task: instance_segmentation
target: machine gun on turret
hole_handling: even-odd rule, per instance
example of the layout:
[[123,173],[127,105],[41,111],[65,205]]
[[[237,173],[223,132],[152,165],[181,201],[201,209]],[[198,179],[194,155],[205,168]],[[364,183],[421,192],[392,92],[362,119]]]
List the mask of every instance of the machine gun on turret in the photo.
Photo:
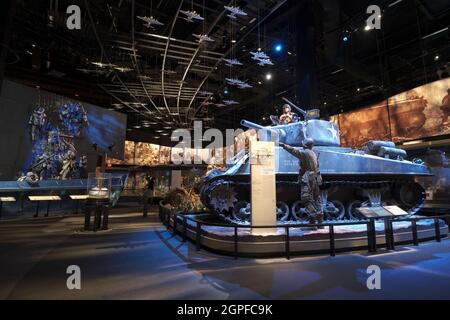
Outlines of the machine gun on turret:
[[283,102],[284,101],[290,106],[296,110],[301,113],[306,121],[308,120],[319,119],[320,117],[320,110],[318,109],[313,109],[306,111],[302,109],[286,98],[284,97],[282,97]]

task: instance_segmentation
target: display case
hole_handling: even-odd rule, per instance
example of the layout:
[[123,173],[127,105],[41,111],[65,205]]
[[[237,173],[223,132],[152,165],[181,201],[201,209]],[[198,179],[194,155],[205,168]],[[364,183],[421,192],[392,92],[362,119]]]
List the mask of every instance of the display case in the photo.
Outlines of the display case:
[[104,201],[110,200],[111,196],[112,174],[110,173],[89,173],[88,177],[87,188],[87,192],[89,199],[100,200],[106,200]]
[[162,170],[157,170],[153,172],[155,179],[155,191],[154,196],[156,197],[160,197],[162,198],[166,196],[170,189],[170,171],[168,170],[164,170],[160,169]]

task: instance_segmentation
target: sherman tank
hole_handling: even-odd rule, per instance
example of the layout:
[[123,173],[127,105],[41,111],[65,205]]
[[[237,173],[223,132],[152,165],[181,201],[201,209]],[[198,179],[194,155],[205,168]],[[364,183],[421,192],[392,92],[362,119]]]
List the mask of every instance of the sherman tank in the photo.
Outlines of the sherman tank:
[[[411,214],[416,213],[424,205],[425,191],[416,181],[417,177],[430,176],[429,170],[421,160],[406,161],[406,151],[396,147],[392,141],[370,141],[361,149],[341,147],[339,127],[332,122],[319,119],[318,110],[302,111],[304,120],[290,124],[265,127],[245,120],[240,121],[242,126],[257,130],[259,139],[265,141],[279,141],[295,147],[302,148],[304,139],[311,138],[314,142],[314,150],[318,156],[323,182],[321,188],[323,209],[327,220],[338,220],[359,218],[357,208],[362,207],[388,205],[396,205]],[[245,150],[236,156],[233,163],[222,169],[213,169],[205,177],[200,191],[202,202],[212,211],[239,220],[250,220],[250,167],[249,154]],[[298,182],[299,160],[280,147],[276,145],[276,175],[277,217],[279,221],[306,219],[306,213],[301,202]]]

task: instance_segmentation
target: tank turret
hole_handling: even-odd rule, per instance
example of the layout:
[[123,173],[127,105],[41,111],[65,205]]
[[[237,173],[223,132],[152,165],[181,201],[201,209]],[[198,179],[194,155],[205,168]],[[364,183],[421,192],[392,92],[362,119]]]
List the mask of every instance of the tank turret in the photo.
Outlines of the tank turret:
[[246,120],[241,120],[241,125],[253,129],[258,130],[260,134],[260,139],[267,141],[279,141],[294,146],[303,146],[303,141],[307,138],[311,138],[316,146],[323,146],[336,147],[340,146],[339,128],[334,123],[327,121],[313,119],[315,120],[310,120],[292,123],[290,124],[267,127],[256,124]]

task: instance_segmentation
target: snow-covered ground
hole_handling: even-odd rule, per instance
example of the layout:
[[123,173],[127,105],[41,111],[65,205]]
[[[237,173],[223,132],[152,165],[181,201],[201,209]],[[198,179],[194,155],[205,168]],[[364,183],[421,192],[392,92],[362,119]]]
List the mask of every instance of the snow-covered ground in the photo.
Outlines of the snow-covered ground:
[[[338,225],[334,226],[334,231],[336,234],[357,233],[365,233],[367,230],[367,224],[360,224],[358,225],[344,225],[340,226]],[[323,229],[313,230],[303,227],[296,228],[290,228],[289,232],[291,236],[296,236],[298,237],[317,234],[328,234],[329,232],[328,227],[324,227]],[[202,230],[220,236],[230,236],[234,235],[234,228],[230,227],[212,226],[202,225]],[[265,232],[264,236],[268,236],[285,235],[285,228],[281,226],[288,224],[291,225],[298,223],[299,224],[305,224],[305,222],[294,222],[290,221],[288,222],[282,222],[278,223],[279,227],[269,233]],[[407,229],[411,227],[411,222],[407,221],[393,221],[393,227],[394,231],[402,229]],[[434,227],[434,219],[417,220],[417,227]],[[246,227],[245,225],[241,225],[238,229],[239,236],[252,235],[251,229]],[[385,227],[383,221],[375,221],[375,227],[376,231],[384,231]],[[196,226],[196,222],[188,220],[188,224],[192,226]],[[194,216],[187,216],[194,219],[199,218],[193,215]],[[344,222],[350,222],[349,220]]]

